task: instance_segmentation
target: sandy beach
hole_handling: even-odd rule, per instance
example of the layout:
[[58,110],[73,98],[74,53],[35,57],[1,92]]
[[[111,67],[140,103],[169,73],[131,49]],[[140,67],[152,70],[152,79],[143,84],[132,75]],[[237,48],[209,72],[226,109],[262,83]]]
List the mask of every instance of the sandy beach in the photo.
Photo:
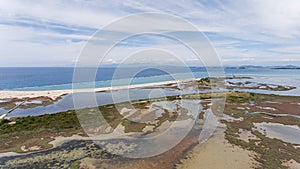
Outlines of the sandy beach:
[[75,93],[94,92],[102,92],[112,90],[120,90],[138,88],[155,86],[164,85],[186,82],[197,80],[200,80],[198,79],[186,79],[188,80],[184,80],[176,81],[178,80],[159,82],[143,84],[139,84],[126,86],[118,86],[108,87],[98,88],[80,89],[60,90],[39,91],[14,91],[6,90],[0,91],[0,100],[10,99],[15,98],[21,99],[28,98],[47,97],[53,99],[51,100],[55,100],[58,98],[63,95]]
[[224,135],[224,129],[217,129],[213,136],[206,142],[202,144],[196,146],[192,151],[188,153],[187,158],[181,161],[182,163],[177,166],[178,169],[220,169],[218,168],[227,169],[250,169],[254,168],[257,163],[254,159],[255,153],[243,149],[233,145],[229,143],[225,140]]

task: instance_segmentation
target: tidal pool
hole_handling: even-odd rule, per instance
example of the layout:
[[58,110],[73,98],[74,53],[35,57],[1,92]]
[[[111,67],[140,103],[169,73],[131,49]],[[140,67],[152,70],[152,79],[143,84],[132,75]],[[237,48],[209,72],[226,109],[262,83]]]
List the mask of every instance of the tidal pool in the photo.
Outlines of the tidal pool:
[[285,142],[288,142],[294,144],[300,144],[300,129],[298,126],[294,125],[285,125],[278,123],[268,123],[265,122],[261,123],[254,123],[254,126],[258,128],[256,130],[264,134],[266,134],[266,136],[270,138],[274,138],[279,139]]

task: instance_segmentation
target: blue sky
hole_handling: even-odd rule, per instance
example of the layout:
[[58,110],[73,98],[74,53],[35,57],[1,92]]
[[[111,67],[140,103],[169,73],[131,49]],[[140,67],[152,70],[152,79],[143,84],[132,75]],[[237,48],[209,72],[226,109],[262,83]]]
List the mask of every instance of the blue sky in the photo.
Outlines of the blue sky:
[[[250,64],[261,65],[284,65],[289,64],[300,65],[300,0],[289,0],[285,1],[279,0],[246,0],[240,1],[232,0],[216,1],[212,0],[202,1],[164,0],[138,1],[134,0],[112,1],[77,0],[71,1],[49,1],[43,0],[39,1],[25,0],[16,1],[12,0],[0,0],[0,66],[72,66],[75,62],[85,44],[96,31],[106,25],[124,16],[144,12],[162,12],[180,17],[192,23],[208,37],[220,57],[223,64],[229,66]],[[151,37],[140,37],[119,45],[119,52],[115,52],[115,57],[106,60],[106,64],[118,63],[125,50],[133,51],[142,46],[165,46],[169,49],[179,50],[174,43]],[[121,33],[113,30],[107,34]]]

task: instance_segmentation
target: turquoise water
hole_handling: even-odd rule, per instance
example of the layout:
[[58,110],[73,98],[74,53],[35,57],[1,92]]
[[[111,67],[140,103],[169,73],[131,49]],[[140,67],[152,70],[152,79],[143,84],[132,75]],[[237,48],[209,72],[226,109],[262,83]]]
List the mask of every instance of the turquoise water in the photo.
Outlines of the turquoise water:
[[[46,68],[41,68],[45,73],[39,73],[35,74],[30,71],[40,72],[38,68],[33,69],[29,71],[24,76],[31,80],[20,80],[20,76],[22,76],[22,73],[15,73],[18,75],[14,75],[13,71],[10,72],[10,76],[1,74],[2,67],[0,70],[0,89],[5,90],[16,90],[33,91],[56,90],[61,90],[72,89],[72,68],[59,68],[59,70],[53,71],[54,68],[47,68],[51,71],[44,70]],[[133,78],[126,78],[126,74],[123,78],[114,79],[112,82],[114,70],[110,69],[100,71],[93,83],[84,82],[80,83],[76,83],[76,88],[96,88],[116,86],[124,86],[128,85],[152,83],[157,82],[161,82],[173,80],[183,80],[191,77],[191,75],[195,78],[199,78],[208,77],[208,74],[204,68],[200,69],[191,69],[193,73],[178,73],[175,71],[170,71],[173,73],[171,75],[161,72],[153,70],[148,70],[141,73]],[[294,79],[299,77],[300,73],[299,69],[291,70],[293,69],[224,69],[224,75],[229,76],[235,75],[236,76],[248,76],[278,78],[282,77]],[[108,73],[103,73],[108,70]],[[40,76],[45,76],[49,78],[47,78]]]
[[[241,70],[243,69],[226,69],[224,73],[228,76],[236,75],[234,76],[251,76],[253,79],[234,79],[236,80],[245,81],[249,81],[257,83],[274,84],[282,85],[287,86],[294,86],[298,88],[288,91],[278,91],[256,90],[239,90],[237,91],[253,92],[271,94],[285,95],[300,96],[300,78],[299,76],[300,70],[283,70],[261,69]],[[23,116],[35,116],[37,115],[53,113],[75,109],[72,94],[64,96],[58,101],[50,105],[46,106],[40,106],[28,109],[17,109],[12,112],[8,117]],[[133,79],[123,78],[125,79],[118,79],[113,82],[114,86],[118,86],[127,85],[129,81],[131,85],[132,84],[142,84],[154,82],[158,82],[174,80],[174,77],[165,74],[163,75],[158,75],[146,77],[136,77]],[[121,102],[133,100],[152,98],[154,96],[150,94],[154,90],[150,88],[137,88],[135,89],[114,91],[114,94],[121,97],[124,96],[130,96],[128,98],[124,97],[117,101]],[[89,99],[82,97],[82,107],[75,107],[77,108],[92,107],[100,105],[104,105],[108,104],[115,103],[112,97],[112,93],[109,91],[105,92],[95,93],[96,103],[92,103],[88,101]],[[53,90],[72,89],[72,84],[60,84],[56,85],[47,85],[35,87],[26,87],[15,89],[9,89],[12,90]],[[169,96],[183,94],[182,91],[171,90],[165,89],[160,89],[165,96]],[[112,81],[110,80],[103,80],[95,83],[97,87],[111,87]],[[207,73],[204,71],[199,72],[193,72],[194,77],[198,78],[203,77],[207,77]],[[183,73],[172,74],[177,80],[182,79],[186,79],[186,77],[190,77]],[[82,88],[89,87],[94,87],[89,83],[82,83],[78,86]],[[5,113],[8,111],[0,108],[0,115]],[[212,92],[208,90],[206,90],[201,92]],[[185,91],[187,93],[194,91]]]
[[[40,68],[36,67],[32,68],[0,68],[0,90],[57,90],[70,89],[72,88],[73,76],[74,68],[51,67],[47,68],[48,67]],[[165,76],[168,74],[174,74],[183,73],[187,72],[187,68],[177,67],[164,67],[163,69],[159,67],[155,68],[151,67],[139,68],[120,68],[106,67],[102,68],[95,69],[91,68],[77,68],[76,71],[88,73],[82,75],[80,80],[75,82],[82,83],[81,87],[90,87],[90,84],[86,84],[85,82],[91,82],[90,78],[87,81],[86,76],[90,76],[91,72],[96,73],[92,80],[97,82],[95,87],[106,87],[110,86],[110,82],[112,79],[117,80],[117,83],[124,83],[118,79],[127,79],[132,77],[134,78],[133,83],[137,84],[150,82],[152,78],[148,79],[143,78],[146,77],[155,77],[153,82],[163,81],[173,79],[169,76]],[[197,68],[195,67],[190,69],[191,72],[203,72],[203,74],[206,74],[205,68]],[[115,74],[117,70],[119,73]]]

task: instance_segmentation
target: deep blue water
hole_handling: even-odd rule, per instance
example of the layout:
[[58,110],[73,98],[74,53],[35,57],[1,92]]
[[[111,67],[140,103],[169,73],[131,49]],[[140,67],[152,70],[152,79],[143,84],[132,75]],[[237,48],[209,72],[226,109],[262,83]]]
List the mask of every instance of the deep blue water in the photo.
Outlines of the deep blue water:
[[[70,89],[72,88],[71,81],[72,83],[73,69],[71,68],[0,68],[0,89],[21,90],[47,90]],[[289,91],[282,91],[246,90],[248,92],[256,92],[261,93],[287,95],[300,96],[300,75],[299,77],[300,70],[285,70],[263,69],[225,69],[225,75],[232,75],[253,76],[253,79],[247,79],[247,81],[251,81],[259,83],[276,84],[296,86],[297,89]],[[69,94],[53,104],[46,106],[40,106],[28,109],[22,109],[18,108],[11,113],[9,117],[34,115],[39,115],[49,113],[54,113],[79,108],[74,106],[73,101],[72,94]],[[150,69],[139,72],[131,82],[134,84],[138,84],[171,80],[173,80],[173,77],[163,71]],[[121,90],[113,91],[121,98],[120,102],[134,100],[149,98],[155,97],[151,88],[138,88],[134,89],[131,89],[127,92],[126,90]],[[112,93],[109,91],[95,93],[96,103],[91,103],[87,97],[82,97],[81,103],[83,104],[81,108],[114,103],[116,100],[112,99]],[[106,87],[111,85],[111,80],[115,70],[114,68],[104,68],[99,71],[96,77],[98,82],[96,83],[97,87]],[[137,70],[129,69],[123,69],[121,75],[117,81],[118,85],[127,85],[123,82],[127,82],[128,76]],[[191,68],[192,71],[195,77],[207,77],[207,71],[203,68]],[[182,79],[187,78],[186,73],[181,73],[182,70],[175,68],[170,68],[170,72],[178,78]],[[161,89],[164,95],[168,96],[182,94],[175,90]],[[0,107],[0,115],[8,111]],[[186,90],[187,93],[192,91]],[[210,92],[210,90],[202,92]]]
[[[68,67],[29,67],[23,68],[17,67],[11,68],[0,68],[0,90],[10,89],[27,90],[35,90],[35,88],[42,90],[61,89],[70,89],[73,77],[74,68]],[[100,81],[101,83],[99,87],[105,87],[108,85],[107,81],[114,79],[121,79],[133,77],[135,78],[148,77],[158,76],[183,72],[187,71],[177,67],[164,68],[169,72],[163,71],[159,68],[151,68],[139,71],[140,68],[119,68],[117,76],[114,75],[116,68],[105,67],[97,69],[97,73],[94,81]],[[192,71],[197,71],[206,72],[204,68],[191,68]],[[82,80],[76,82],[86,82],[83,75]],[[90,68],[83,68],[84,70],[89,71],[92,69]],[[144,83],[143,81],[139,83]],[[163,79],[160,80],[164,81]]]
[[[51,90],[70,89],[72,88],[73,68],[51,67],[53,68],[39,68],[0,68],[0,90]],[[105,68],[98,69],[95,79],[96,83],[96,87],[107,87],[111,85],[111,79],[121,79],[115,83],[122,85],[126,82],[121,80],[132,77],[134,77],[131,84],[140,84],[152,82],[156,82],[172,80],[175,79],[168,74],[177,74],[179,78],[184,79],[185,77],[186,69],[182,69],[177,67],[164,68],[168,72],[158,69],[160,68],[154,69],[152,68],[143,70],[136,74],[137,69],[133,68],[123,68],[118,70],[122,72],[119,76],[113,77],[115,72],[116,68],[105,67]],[[292,70],[258,69],[225,69],[225,75],[263,76],[269,76],[299,78],[300,70]],[[208,75],[205,68],[199,67],[193,67],[189,69],[194,73],[194,77],[207,77]],[[83,88],[87,86],[82,85]]]

